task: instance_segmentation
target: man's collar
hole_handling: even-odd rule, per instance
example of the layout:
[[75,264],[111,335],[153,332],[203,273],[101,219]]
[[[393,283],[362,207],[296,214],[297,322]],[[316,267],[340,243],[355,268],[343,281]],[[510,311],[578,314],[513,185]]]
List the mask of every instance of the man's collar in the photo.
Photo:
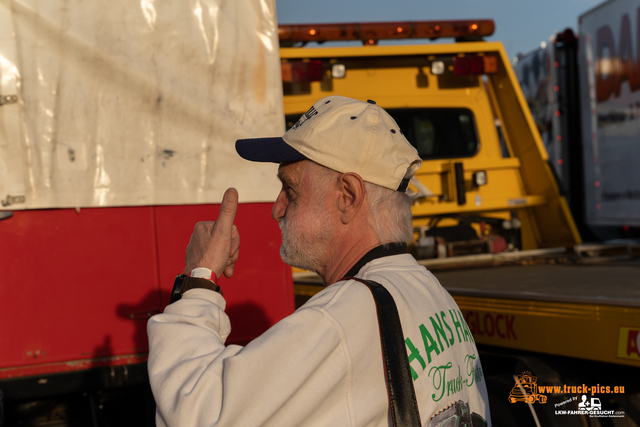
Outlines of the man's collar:
[[375,259],[390,256],[403,254],[407,253],[407,244],[403,242],[397,242],[378,246],[372,249],[359,260],[345,275],[345,277],[352,277],[356,275],[364,265]]

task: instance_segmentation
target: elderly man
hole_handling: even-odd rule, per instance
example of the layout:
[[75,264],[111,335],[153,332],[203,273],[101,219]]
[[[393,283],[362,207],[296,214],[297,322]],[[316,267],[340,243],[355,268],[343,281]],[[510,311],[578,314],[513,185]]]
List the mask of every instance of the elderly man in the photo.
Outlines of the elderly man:
[[283,186],[271,213],[282,229],[281,258],[290,265],[318,272],[327,287],[295,312],[245,347],[223,345],[231,327],[224,311],[225,301],[214,281],[220,274],[231,275],[238,255],[239,238],[233,224],[238,195],[232,188],[225,193],[217,223],[198,223],[188,248],[186,271],[208,279],[188,278],[176,294],[183,297],[149,321],[149,375],[157,406],[157,425],[187,426],[390,426],[391,420],[376,308],[369,288],[349,276],[378,282],[394,297],[403,329],[397,332],[405,346],[420,414],[424,425],[437,426],[453,416],[474,426],[490,424],[488,398],[476,347],[456,303],[429,272],[406,253],[406,242],[412,240],[411,197],[406,194],[408,183],[421,162],[415,149],[409,144],[392,118],[372,101],[363,102],[335,95],[318,101],[282,138],[239,140],[235,146],[239,154],[248,160],[280,163],[278,174]]

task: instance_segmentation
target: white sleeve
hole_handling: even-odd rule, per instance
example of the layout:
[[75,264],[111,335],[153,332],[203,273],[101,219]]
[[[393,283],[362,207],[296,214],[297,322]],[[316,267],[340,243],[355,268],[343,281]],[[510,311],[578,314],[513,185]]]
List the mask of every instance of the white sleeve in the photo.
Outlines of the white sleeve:
[[348,418],[351,412],[348,403],[350,370],[346,348],[342,342],[343,333],[339,325],[323,311],[315,308],[302,309],[283,320],[245,347],[223,345],[230,331],[229,319],[224,312],[225,302],[220,294],[202,289],[195,289],[185,293],[181,300],[168,306],[163,313],[152,317],[147,325],[150,348],[148,366],[150,381],[157,407],[156,421],[158,426],[200,426],[311,425],[318,421],[319,406],[333,406],[334,416]]

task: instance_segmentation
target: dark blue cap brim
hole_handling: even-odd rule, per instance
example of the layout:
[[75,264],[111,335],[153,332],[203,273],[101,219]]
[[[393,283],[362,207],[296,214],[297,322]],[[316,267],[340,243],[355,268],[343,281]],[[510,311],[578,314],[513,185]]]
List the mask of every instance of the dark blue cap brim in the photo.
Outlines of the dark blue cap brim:
[[282,137],[273,137],[269,138],[263,138],[241,139],[236,141],[236,150],[239,155],[247,160],[258,162],[271,162],[275,163],[290,162],[304,160],[307,158],[294,149],[285,142]]

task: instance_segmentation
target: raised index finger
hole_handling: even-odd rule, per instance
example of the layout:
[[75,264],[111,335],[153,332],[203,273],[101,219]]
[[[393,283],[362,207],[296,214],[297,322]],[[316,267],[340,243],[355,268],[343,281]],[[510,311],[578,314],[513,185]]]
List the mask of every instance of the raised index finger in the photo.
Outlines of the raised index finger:
[[230,240],[231,238],[233,224],[238,204],[238,192],[233,188],[228,188],[224,194],[221,204],[219,216],[215,224],[213,234],[217,239],[223,239]]

